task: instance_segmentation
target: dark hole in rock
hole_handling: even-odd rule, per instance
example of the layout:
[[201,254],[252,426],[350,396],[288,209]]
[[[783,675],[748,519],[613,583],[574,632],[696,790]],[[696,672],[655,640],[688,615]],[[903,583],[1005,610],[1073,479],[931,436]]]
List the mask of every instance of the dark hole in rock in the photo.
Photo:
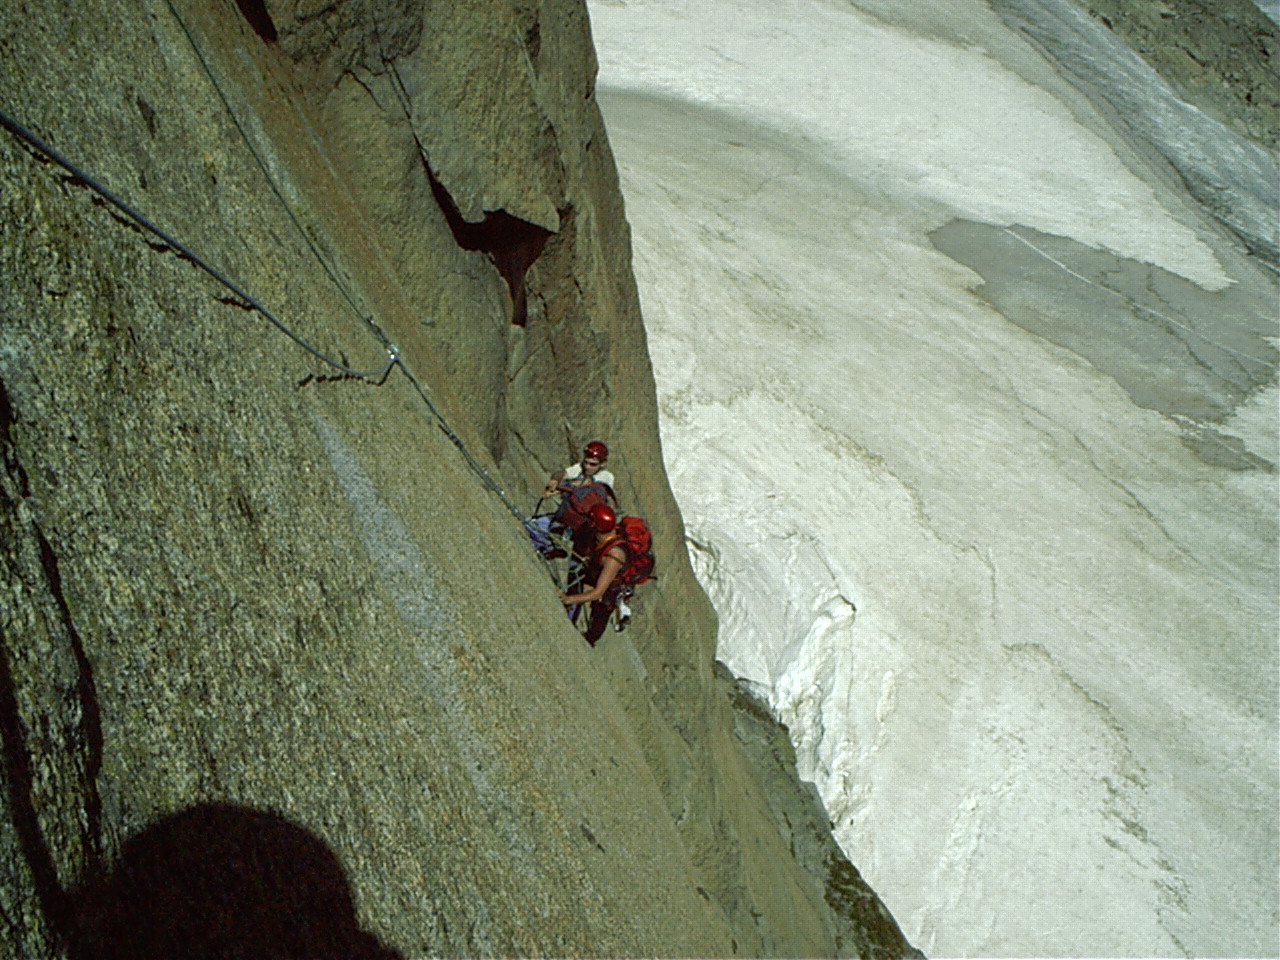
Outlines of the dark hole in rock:
[[465,250],[487,252],[508,285],[513,306],[512,323],[525,326],[528,310],[524,278],[527,271],[538,258],[551,234],[548,230],[503,211],[486,211],[484,221],[473,223],[463,218],[451,197],[428,168],[427,172],[434,197],[442,210],[455,240]]
[[278,41],[278,32],[263,0],[235,0],[237,6],[244,17],[254,31],[263,41],[272,43]]

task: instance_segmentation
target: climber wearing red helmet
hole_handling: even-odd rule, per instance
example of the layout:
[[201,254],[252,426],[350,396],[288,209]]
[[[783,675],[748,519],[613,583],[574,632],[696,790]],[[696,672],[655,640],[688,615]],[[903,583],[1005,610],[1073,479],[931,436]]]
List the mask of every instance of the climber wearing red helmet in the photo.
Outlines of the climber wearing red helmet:
[[612,488],[614,484],[614,476],[603,467],[608,458],[609,452],[606,445],[599,441],[590,441],[584,448],[581,460],[567,468],[552,474],[544,488],[543,495],[550,498],[567,485],[579,485],[591,481],[605,484]]
[[608,456],[608,448],[601,441],[592,441],[585,446],[581,461],[551,475],[542,493],[543,499],[558,495],[561,501],[553,513],[533,516],[525,524],[535,548],[546,557],[563,557],[565,552],[555,542],[555,538],[568,536],[574,540],[576,552],[582,553],[586,548],[578,544],[579,533],[589,538],[591,531],[583,531],[590,508],[597,504],[610,504],[617,507],[617,499],[613,489],[614,477],[602,467]]
[[598,504],[591,508],[586,525],[594,534],[594,547],[587,558],[583,582],[593,584],[579,593],[560,593],[563,604],[571,607],[591,603],[591,615],[585,637],[593,647],[602,634],[617,601],[617,592],[611,589],[616,578],[627,562],[625,541],[616,531],[618,520],[616,512],[608,505]]

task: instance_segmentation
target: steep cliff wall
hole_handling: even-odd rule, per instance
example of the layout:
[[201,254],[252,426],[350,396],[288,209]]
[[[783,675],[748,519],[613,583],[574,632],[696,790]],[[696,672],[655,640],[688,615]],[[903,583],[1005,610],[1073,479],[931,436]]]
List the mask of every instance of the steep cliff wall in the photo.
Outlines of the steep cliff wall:
[[[179,253],[10,131],[0,135],[0,728],[6,766],[0,818],[0,952],[5,955],[248,954],[379,955],[899,955],[912,950],[843,860],[795,855],[798,818],[819,844],[825,821],[783,763],[763,776],[741,747],[729,683],[713,674],[714,615],[689,570],[679,515],[662,471],[651,377],[613,161],[594,101],[589,23],[580,0],[349,0],[338,2],[146,0],[132,5],[9,0],[0,8],[0,110],[37,132],[190,248]],[[544,477],[592,436],[609,441],[624,507],[651,519],[662,578],[640,598],[635,626],[589,649],[567,624],[550,579],[496,490],[527,511]],[[357,378],[309,353],[192,260],[192,253],[219,270],[298,338],[344,366],[368,372],[400,357],[383,377]]]
[[1276,62],[1280,57],[1280,25],[1265,15],[1254,1],[1226,2],[1215,0],[1163,0],[1159,3],[1142,3],[1131,0],[1082,0],[1081,6],[1121,37],[1191,102],[1240,133],[1280,150],[1280,86]]

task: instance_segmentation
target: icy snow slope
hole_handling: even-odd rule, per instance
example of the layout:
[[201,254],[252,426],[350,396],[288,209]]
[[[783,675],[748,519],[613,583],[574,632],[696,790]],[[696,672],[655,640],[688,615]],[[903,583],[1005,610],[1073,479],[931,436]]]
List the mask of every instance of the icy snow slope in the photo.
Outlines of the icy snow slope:
[[878,0],[595,0],[591,7],[606,118],[621,171],[662,406],[666,463],[685,515],[695,560],[721,615],[721,659],[756,683],[792,730],[805,774],[819,785],[846,849],[918,946],[934,956],[1277,956],[1277,487],[1276,292],[1274,279],[1017,35],[976,0],[923,4]]

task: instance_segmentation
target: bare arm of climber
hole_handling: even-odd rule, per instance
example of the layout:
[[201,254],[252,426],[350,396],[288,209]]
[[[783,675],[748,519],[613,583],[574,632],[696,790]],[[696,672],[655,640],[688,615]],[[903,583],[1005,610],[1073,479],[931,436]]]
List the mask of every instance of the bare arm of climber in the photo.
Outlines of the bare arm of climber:
[[544,488],[543,494],[544,498],[555,496],[558,491],[558,487],[565,475],[565,470],[560,470],[551,474],[549,479]]
[[601,573],[595,585],[588,591],[576,594],[570,594],[560,593],[562,602],[567,605],[587,603],[600,599],[607,591],[609,587],[625,563],[625,552],[618,547],[609,551],[604,558],[601,569]]

